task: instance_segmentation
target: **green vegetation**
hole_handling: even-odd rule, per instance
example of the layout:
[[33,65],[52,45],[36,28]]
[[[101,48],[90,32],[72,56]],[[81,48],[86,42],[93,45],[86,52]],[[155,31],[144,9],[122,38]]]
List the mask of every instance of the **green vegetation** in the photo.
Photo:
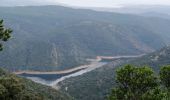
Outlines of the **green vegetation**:
[[170,57],[170,46],[166,47],[165,47],[159,50],[144,56],[140,58],[136,59],[133,60],[128,62],[130,64],[131,64],[135,65],[140,66],[146,65],[153,66],[153,69],[157,72],[159,72],[160,68],[160,66],[169,65],[170,63],[170,59],[169,61]]
[[[90,10],[76,9],[58,6],[33,6],[29,7],[0,7],[0,16],[6,20],[7,25],[13,29],[13,36],[12,41],[9,41],[6,46],[5,51],[1,53],[0,60],[1,58],[0,66],[1,66],[10,70],[61,70],[71,68],[78,65],[86,63],[86,58],[93,58],[100,55],[101,56],[122,55],[137,54],[146,52],[150,52],[156,49],[160,48],[170,41],[168,37],[170,32],[169,28],[170,24],[170,21],[159,18],[151,18],[153,19],[133,15],[123,14],[104,12],[98,12]],[[12,60],[16,58],[16,61]]]
[[19,80],[19,79],[16,78],[12,76],[8,76],[7,78],[7,76],[5,77],[1,76],[0,81],[1,90],[1,94],[0,98],[3,100],[7,99],[8,100],[20,99],[20,96],[19,96],[21,93],[23,89],[23,86]]
[[[66,94],[55,90],[49,87],[38,84],[35,83],[29,80],[18,77],[12,74],[8,73],[0,68],[0,100],[72,100],[72,98]],[[3,20],[1,20],[0,23],[0,41],[7,41],[10,37],[10,35],[12,31],[11,29],[6,29],[3,24]],[[2,50],[2,44],[0,44],[0,50]]]
[[[92,98],[94,100],[102,100],[106,99],[107,95],[108,94],[112,91],[111,90],[110,88],[116,85],[115,73],[118,68],[121,68],[118,66],[122,66],[127,64],[131,64],[135,66],[143,66],[147,65],[152,67],[151,68],[157,73],[155,74],[159,74],[161,68],[160,67],[160,66],[169,65],[170,63],[170,47],[164,47],[164,48],[160,50],[145,56],[137,59],[126,60],[122,59],[123,60],[117,60],[110,63],[106,65],[101,68],[95,70],[84,75],[73,78],[68,79],[60,83],[60,84],[62,91],[64,91],[68,93],[75,98],[79,100],[87,100]],[[78,93],[77,91],[79,91],[82,90],[84,91]],[[67,86],[68,90],[66,91],[65,89]]]
[[21,78],[19,78],[13,75],[5,73],[1,68],[0,71],[1,69],[0,84],[0,95],[1,93],[0,98],[2,100],[43,100],[43,96],[41,96],[41,95],[34,92],[32,93],[26,90]]
[[[5,51],[0,53],[0,65],[12,71],[19,70],[60,70],[86,63],[85,59],[95,57],[99,55],[105,56],[116,55],[136,54],[150,52],[161,47],[170,42],[169,37],[170,29],[169,31],[170,21],[159,18],[148,18],[125,14],[110,13],[90,11],[92,10],[73,9],[57,6],[43,6],[41,7],[0,7],[0,16],[6,20],[7,20],[7,25],[14,29],[13,40],[12,42],[9,41],[6,46]],[[65,92],[67,92],[78,100],[103,100],[110,91],[110,87],[114,86],[116,82],[113,82],[115,74],[114,71],[120,65],[131,63],[135,65],[151,65],[155,71],[159,72],[159,66],[170,64],[169,58],[170,50],[165,48],[163,51],[154,53],[136,60],[129,61],[123,60],[118,60],[94,71],[79,77],[69,79],[61,83],[61,89]],[[71,98],[67,95],[50,88],[33,82],[29,80],[23,79],[6,73],[5,76],[3,71],[1,74],[0,94],[4,94],[2,98],[9,97],[9,99],[19,98],[30,99],[61,100],[68,100]],[[150,91],[145,94],[139,93],[140,96],[147,98],[157,97],[165,93],[166,89],[162,91],[162,87],[155,88],[160,84],[155,84]],[[168,77],[167,75],[161,74],[161,81],[167,88],[167,83],[163,80]],[[151,70],[143,67],[142,71],[148,71],[149,75],[153,75]],[[5,34],[1,40],[6,41],[10,36]],[[11,33],[10,29],[0,29],[6,33]],[[127,95],[134,96],[131,93]],[[136,79],[137,82],[142,80]],[[166,70],[162,70],[162,72],[166,72]],[[10,85],[5,83],[11,83],[11,87]],[[154,75],[150,78],[155,78]],[[2,22],[1,26],[3,26],[3,22]],[[22,92],[22,95],[18,97]],[[9,30],[5,32],[4,30]]]
[[7,28],[7,29],[4,27],[3,20],[0,20],[0,42],[1,40],[0,45],[0,50],[1,52],[3,50],[3,46],[1,42],[4,41],[8,41],[8,40],[11,36],[12,30]]
[[72,100],[72,98],[68,95],[64,93],[58,91],[46,86],[38,84],[26,79],[20,78],[12,74],[7,73],[1,69],[0,70],[0,100]]
[[[69,94],[75,98],[77,100],[105,100],[107,96],[110,92],[110,88],[115,85],[115,81],[113,81],[114,77],[115,76],[114,71],[119,64],[114,64],[116,65],[106,65],[101,68],[98,69],[83,75],[76,77],[68,79],[60,83],[59,86],[61,86],[61,90]],[[121,63],[123,62],[115,61],[117,63]],[[68,88],[67,90],[65,89]],[[82,90],[84,91],[81,91]]]
[[[161,90],[161,86],[159,80],[156,76],[154,72],[151,68],[147,67],[134,67],[130,65],[128,65],[124,67],[117,70],[116,73],[116,87],[112,90],[112,94],[109,96],[109,100],[164,100],[170,98],[169,96],[168,98],[168,91],[165,90]],[[167,67],[162,67],[162,68],[160,73],[161,79],[165,86],[168,88],[169,83],[167,83],[169,80],[170,70],[166,70],[169,69],[170,69],[170,66],[165,66]]]
[[162,83],[168,90],[170,93],[170,65],[168,66],[162,67],[160,73],[160,78]]

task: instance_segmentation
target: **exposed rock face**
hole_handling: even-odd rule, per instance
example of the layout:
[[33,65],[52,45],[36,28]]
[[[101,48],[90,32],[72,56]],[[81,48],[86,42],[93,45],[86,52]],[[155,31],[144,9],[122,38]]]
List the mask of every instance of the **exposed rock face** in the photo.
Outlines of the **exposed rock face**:
[[52,58],[52,62],[54,62],[55,66],[58,66],[58,60],[59,62],[58,58],[58,55],[57,48],[55,44],[53,44],[52,47],[51,56]]

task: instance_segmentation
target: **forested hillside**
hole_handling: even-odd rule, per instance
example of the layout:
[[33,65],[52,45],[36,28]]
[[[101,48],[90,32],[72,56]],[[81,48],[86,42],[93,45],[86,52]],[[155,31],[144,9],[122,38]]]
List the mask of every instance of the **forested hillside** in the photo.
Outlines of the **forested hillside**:
[[[78,77],[72,78],[71,78],[60,83],[60,85],[62,88],[62,90],[67,92],[78,100],[87,100],[93,98],[93,100],[101,100],[106,99],[107,95],[112,91],[110,90],[114,85],[115,87],[115,73],[116,69],[126,64],[130,64],[138,66],[143,66],[147,65],[152,67],[155,70],[153,71],[159,72],[161,66],[168,65],[170,64],[170,58],[169,60],[170,54],[170,47],[166,47],[162,49],[153,53],[149,54],[137,59],[127,60],[118,60],[114,61],[103,67],[91,72]],[[84,90],[78,93],[76,92],[80,90]],[[67,86],[67,91],[65,89]]]
[[51,87],[46,86],[38,84],[26,79],[18,77],[12,74],[8,73],[5,71],[1,69],[0,70],[0,99],[3,100],[73,100],[73,98],[66,94],[51,88]]
[[14,32],[13,37],[8,43],[5,47],[5,51],[0,53],[0,66],[8,69],[13,71],[18,70],[58,70],[66,69],[75,66],[86,63],[86,58],[96,57],[97,55],[103,56],[126,55],[135,54],[139,54],[149,52],[151,52],[164,46],[170,42],[169,37],[170,30],[169,29],[170,21],[166,19],[156,18],[147,18],[133,15],[92,11],[92,10],[75,9],[58,6],[32,6],[28,7],[0,7],[0,15],[5,21],[6,19],[6,24],[12,28]]
[[134,64],[137,65],[150,65],[155,67],[153,67],[157,72],[160,67],[161,66],[165,65],[169,65],[170,63],[170,46],[167,47],[165,47],[160,50],[159,50],[148,55],[146,55],[140,58],[136,59],[134,61],[130,61]]

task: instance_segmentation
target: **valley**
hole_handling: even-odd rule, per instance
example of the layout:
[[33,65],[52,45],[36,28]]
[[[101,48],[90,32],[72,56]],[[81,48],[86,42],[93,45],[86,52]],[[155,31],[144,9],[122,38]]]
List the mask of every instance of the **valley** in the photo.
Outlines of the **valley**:
[[[126,65],[130,66],[129,69],[134,67],[136,74],[143,74],[150,68],[155,72],[155,77],[160,70],[160,66],[169,65],[170,63],[170,37],[170,31],[169,6],[149,6],[151,7],[139,6],[125,7],[117,9],[97,8],[80,8],[57,5],[45,5],[43,6],[28,6],[0,7],[0,50],[4,49],[0,54],[0,95],[2,93],[6,94],[6,97],[10,97],[6,90],[10,91],[16,89],[10,88],[12,83],[14,88],[20,87],[20,94],[25,93],[20,98],[35,97],[41,97],[34,100],[106,100],[108,96],[112,92],[112,87],[115,87],[118,83],[116,79],[117,77],[117,70]],[[147,68],[142,72],[136,69],[145,65]],[[142,76],[141,83],[134,81],[133,87],[136,82],[139,86],[146,77],[143,77],[145,75],[138,75]],[[147,91],[145,94],[150,93],[153,95],[156,88]],[[128,72],[126,75],[122,76],[123,78],[127,76],[131,77]],[[13,30],[4,30],[9,27]],[[117,93],[121,95],[123,96],[125,94]],[[159,81],[154,83],[159,84]],[[165,91],[159,91],[162,93]],[[22,100],[26,99],[18,99]],[[31,100],[35,99],[27,99]]]
[[[152,66],[150,67],[154,69],[154,71],[158,72],[160,68],[160,66],[169,65],[170,63],[170,46],[169,46],[161,49],[152,53],[150,53],[138,58],[127,60],[129,59],[120,59],[110,62],[109,62],[105,65],[99,68],[88,73],[83,74],[83,75],[67,79],[63,81],[58,84],[59,85],[61,90],[67,92],[78,100],[86,100],[90,99],[97,100],[104,100],[107,95],[108,94],[112,91],[109,89],[116,85],[115,76],[115,74],[116,70],[125,65],[130,64],[137,66]],[[79,93],[80,92],[76,92],[80,90],[83,90],[83,92]],[[154,59],[157,58],[156,60]],[[84,96],[85,95],[87,96]]]
[[[96,59],[88,59],[86,60],[91,61],[90,64],[84,65],[70,69],[61,71],[54,71],[48,72],[50,71],[45,72],[39,71],[23,71],[13,72],[14,74],[25,77],[32,80],[32,81],[49,86],[53,87],[53,88],[57,89],[59,88],[58,83],[70,78],[79,76],[92,71],[98,68],[102,67],[110,62],[114,62],[114,60],[123,59],[132,59],[141,57],[145,54],[140,54],[142,55],[133,55],[117,56],[112,56],[114,57],[106,56],[97,56]],[[106,61],[108,60],[109,62]]]
[[152,52],[163,47],[170,42],[168,33],[170,32],[169,27],[170,21],[165,19],[159,18],[155,18],[151,19],[146,17],[134,15],[117,13],[103,12],[96,11],[85,9],[75,9],[67,7],[59,6],[30,6],[28,7],[0,7],[0,16],[6,21],[6,25],[13,29],[13,38],[9,41],[1,54],[0,59],[1,60],[0,65],[1,66],[11,71],[11,72],[20,70],[51,71],[55,70],[60,71],[74,68],[76,66],[80,66],[85,64],[89,61],[85,60],[89,58],[94,58],[99,55],[105,56],[128,55],[135,55]]

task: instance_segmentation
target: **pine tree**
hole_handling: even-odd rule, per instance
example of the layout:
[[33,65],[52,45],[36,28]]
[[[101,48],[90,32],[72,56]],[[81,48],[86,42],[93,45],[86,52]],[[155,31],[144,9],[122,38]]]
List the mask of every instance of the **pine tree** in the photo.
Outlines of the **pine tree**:
[[0,51],[4,50],[3,49],[3,43],[7,41],[8,41],[8,40],[11,36],[12,30],[9,28],[5,28],[3,22],[5,21],[1,20],[0,21]]

